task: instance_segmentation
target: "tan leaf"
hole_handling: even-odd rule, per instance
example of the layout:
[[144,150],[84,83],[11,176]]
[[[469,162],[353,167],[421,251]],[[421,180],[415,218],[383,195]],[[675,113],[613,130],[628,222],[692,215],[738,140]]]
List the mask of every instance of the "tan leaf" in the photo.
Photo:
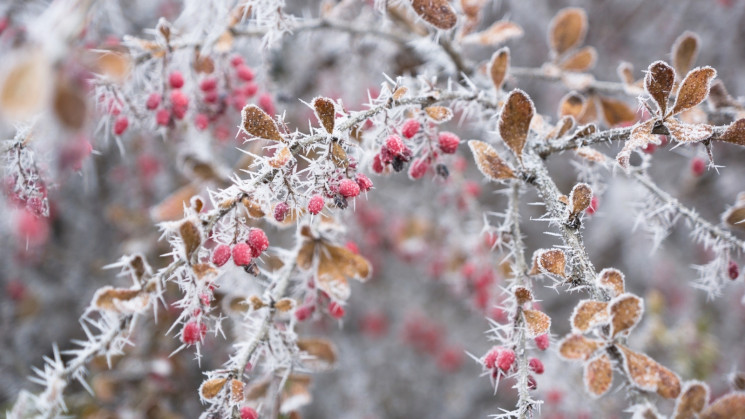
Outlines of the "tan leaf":
[[227,382],[228,379],[224,377],[220,378],[215,378],[207,380],[202,383],[200,387],[200,393],[203,399],[209,400],[217,396]]
[[412,0],[412,6],[415,12],[425,21],[438,29],[445,30],[452,29],[457,22],[457,16],[454,9],[447,0]]
[[404,86],[402,86],[398,88],[393,92],[392,96],[394,100],[399,100],[403,98],[406,94],[408,92],[408,88]]
[[565,337],[559,344],[559,354],[564,358],[568,360],[587,360],[591,355],[604,346],[604,342],[598,340],[586,338],[586,337],[580,334],[572,334]]
[[336,112],[334,104],[330,99],[319,97],[313,100],[313,107],[317,118],[321,123],[324,128],[329,134],[333,133],[335,122],[335,118]]
[[307,359],[302,363],[307,367],[317,370],[323,370],[327,369],[335,364],[337,357],[336,350],[332,343],[323,339],[313,339],[308,338],[304,339],[298,339],[297,344],[299,350],[307,353],[312,359]]
[[613,373],[612,364],[608,355],[605,353],[591,360],[585,365],[584,376],[584,383],[588,392],[595,397],[599,397],[606,393],[610,388],[612,383]]
[[285,299],[281,299],[274,304],[275,308],[280,312],[287,312],[291,310],[295,307],[295,302],[293,299],[287,298],[283,298]]
[[607,160],[606,156],[602,153],[589,147],[580,147],[576,149],[575,154],[580,157],[586,160],[591,162],[604,164]]
[[159,204],[154,207],[150,210],[150,214],[154,221],[158,222],[169,221],[173,221],[179,219],[183,216],[184,205],[189,203],[192,196],[196,195],[199,191],[196,186],[190,183],[178,189],[166,198]]
[[676,402],[673,419],[697,419],[699,414],[705,407],[709,399],[709,389],[706,384],[698,381],[685,382],[681,393]]
[[490,27],[480,32],[469,35],[463,38],[463,43],[477,43],[486,46],[492,46],[501,44],[510,39],[520,37],[524,34],[523,28],[516,23],[504,20],[500,20],[491,25]]
[[633,75],[633,66],[630,62],[622,61],[617,68],[617,73],[622,82],[627,85],[631,85],[635,83]]
[[245,385],[241,380],[232,379],[230,383],[231,395],[233,402],[239,402],[243,400],[244,390]]
[[97,290],[93,297],[93,306],[101,310],[132,313],[144,309],[149,303],[149,295],[138,289],[133,289],[115,288],[107,286]]
[[501,159],[495,149],[487,143],[476,140],[471,140],[467,143],[474,155],[474,158],[478,168],[485,176],[491,180],[497,180],[514,178],[514,173],[510,166]]
[[201,233],[199,229],[193,222],[189,221],[184,221],[179,228],[179,232],[182,240],[184,244],[184,248],[185,252],[187,258],[190,258],[195,251],[200,247],[202,240]]
[[698,419],[714,419],[737,418],[741,418],[745,417],[745,393],[741,392],[733,392],[719,398],[701,412]]
[[606,324],[610,319],[607,309],[608,303],[594,300],[583,300],[576,306],[570,319],[572,326],[573,333],[581,332],[583,333],[599,325]]
[[638,296],[628,293],[618,296],[610,302],[609,309],[609,313],[611,317],[611,336],[614,337],[620,333],[630,331],[640,320],[643,314],[643,301]]
[[727,129],[719,138],[719,140],[743,146],[745,146],[745,118],[736,121],[731,124]]
[[48,99],[51,88],[51,66],[44,54],[39,51],[24,50],[22,54],[4,54],[2,69],[2,74],[0,78],[0,113],[12,120],[20,120],[28,118],[41,111]]
[[668,100],[673,88],[675,80],[675,73],[672,67],[663,61],[656,61],[650,65],[644,80],[646,90],[658,106],[660,116],[666,116]]
[[[723,221],[730,227],[745,230],[745,203],[740,200],[738,195],[738,200],[734,206],[725,211],[722,217]],[[739,195],[743,195],[742,193]]]
[[561,98],[559,106],[558,113],[560,117],[568,116],[572,116],[575,120],[579,118],[582,114],[583,110],[585,106],[585,97],[580,94],[576,92],[570,92]]
[[534,107],[532,102],[525,92],[519,89],[515,89],[510,93],[505,104],[502,109],[499,120],[499,133],[502,139],[513,152],[517,156],[518,160],[522,160],[522,152],[527,140],[530,124],[534,114]]
[[310,240],[305,240],[298,253],[297,260],[297,264],[301,269],[308,270],[312,268],[313,261],[315,249],[315,245],[314,241]]
[[564,252],[558,249],[537,249],[534,253],[532,258],[533,262],[531,270],[528,274],[533,275],[546,272],[563,277],[566,277],[565,269],[566,259]]
[[361,256],[356,254],[344,247],[339,247],[325,244],[319,253],[318,276],[318,286],[334,298],[340,300],[347,300],[351,291],[347,282],[347,278],[357,279],[363,281],[369,277],[371,269],[369,262]]
[[713,133],[713,127],[706,124],[687,124],[678,122],[674,118],[670,118],[664,122],[665,126],[676,141],[684,143],[689,143],[702,141],[710,137]]
[[258,219],[262,218],[266,215],[260,202],[255,199],[251,197],[245,197],[240,201],[246,210],[246,213],[252,218]]
[[611,127],[624,123],[634,122],[637,118],[636,112],[623,101],[600,96],[600,106],[606,123]]
[[597,280],[599,286],[611,291],[611,297],[619,296],[625,292],[625,278],[622,272],[613,268],[605,268],[599,274]]
[[197,264],[192,266],[192,270],[197,278],[201,280],[207,277],[212,277],[217,275],[218,271],[209,264],[205,263]]
[[287,415],[288,419],[299,419],[296,410],[308,404],[313,400],[310,392],[308,389],[309,383],[309,379],[306,379],[305,376],[293,375],[288,381],[282,393],[282,399],[280,407],[280,413],[283,415]]
[[639,148],[645,147],[648,143],[657,143],[657,138],[652,133],[652,129],[656,120],[650,119],[641,123],[637,123],[632,129],[629,138],[624,145],[622,151],[618,154],[616,158],[620,166],[628,169],[631,152]]
[[564,71],[579,72],[584,72],[594,67],[597,60],[597,52],[595,48],[591,46],[586,46],[574,52],[566,58],[561,61],[559,65]]
[[518,305],[522,306],[524,304],[533,300],[533,296],[531,291],[527,288],[523,287],[517,287],[514,292]]
[[548,139],[560,138],[567,134],[575,126],[575,122],[574,117],[570,115],[567,115],[562,117],[555,127],[547,136]]
[[199,73],[210,74],[214,72],[215,68],[214,60],[210,57],[206,55],[201,55],[198,50],[195,50],[195,66],[194,64],[195,70]]
[[121,83],[126,80],[129,76],[133,67],[130,55],[122,51],[117,51],[109,50],[107,51],[92,51],[94,58],[94,63],[95,71],[106,76],[116,82]]
[[53,110],[58,119],[63,125],[72,130],[78,130],[82,128],[86,119],[87,102],[84,90],[76,86],[71,85],[72,80],[58,79],[53,99]]
[[597,122],[599,119],[598,113],[599,101],[596,94],[591,94],[587,99],[582,110],[581,114],[578,119],[578,124],[586,125],[592,123]]
[[490,64],[489,71],[493,84],[497,91],[500,91],[504,82],[509,67],[510,55],[510,51],[508,47],[503,47],[496,51],[492,56]]
[[681,83],[671,114],[674,115],[698,105],[708,96],[712,79],[717,76],[716,70],[711,67],[706,66],[697,68],[688,73]]
[[332,160],[337,167],[347,168],[349,166],[349,162],[347,154],[341,146],[335,140],[331,145],[331,154]]
[[443,123],[449,121],[453,116],[452,112],[449,108],[441,106],[429,106],[424,109],[426,114],[435,122],[439,123]]
[[549,27],[549,45],[556,55],[560,55],[573,48],[580,45],[584,40],[587,29],[587,14],[582,8],[565,8],[560,10],[557,14],[551,21]]
[[593,194],[592,190],[588,184],[584,183],[577,183],[573,188],[570,194],[569,200],[572,203],[571,214],[575,215],[578,214],[586,209],[590,206]]
[[242,109],[242,127],[247,133],[255,137],[267,139],[275,141],[284,141],[273,118],[256,105],[248,105]]
[[686,31],[677,38],[673,45],[671,55],[673,59],[673,66],[678,75],[687,74],[691,68],[697,57],[698,53],[698,46],[700,42],[698,35],[690,31]]
[[680,394],[681,386],[680,381],[676,374],[661,365],[646,355],[635,352],[622,345],[618,344],[616,346],[619,350],[622,356],[623,366],[627,375],[636,386],[645,391],[655,391],[661,396],[667,398],[675,398]]
[[269,161],[269,165],[274,168],[280,168],[284,166],[292,158],[292,154],[290,150],[286,145],[282,145],[279,149],[276,150],[274,155]]
[[527,337],[531,339],[549,332],[551,321],[550,317],[541,311],[535,310],[524,310],[522,311],[526,325]]

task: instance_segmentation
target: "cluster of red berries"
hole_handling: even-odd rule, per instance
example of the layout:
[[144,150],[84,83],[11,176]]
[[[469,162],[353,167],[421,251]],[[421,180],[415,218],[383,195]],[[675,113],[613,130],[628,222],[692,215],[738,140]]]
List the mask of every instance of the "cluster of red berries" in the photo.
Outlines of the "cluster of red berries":
[[[515,352],[511,349],[498,346],[495,346],[483,356],[482,360],[483,366],[487,369],[492,371],[492,376],[495,380],[501,376],[506,376],[513,368],[516,368],[515,364],[516,356]],[[528,367],[530,371],[538,375],[543,374],[545,369],[541,360],[537,358],[530,358]],[[533,375],[528,375],[528,387],[531,389],[537,389],[537,383]]]
[[258,228],[254,228],[250,230],[248,238],[245,242],[241,242],[233,245],[222,244],[217,246],[212,253],[212,263],[219,267],[225,265],[232,256],[233,262],[238,266],[247,266],[251,263],[252,259],[260,256],[269,246],[269,241],[264,231]]
[[379,153],[374,156],[372,168],[376,173],[382,173],[388,165],[391,165],[394,171],[399,172],[403,170],[404,166],[411,158],[413,153],[409,147],[405,145],[402,139],[397,135],[391,135],[386,140]]
[[207,325],[198,320],[192,320],[187,323],[184,326],[181,333],[181,339],[183,343],[189,345],[193,345],[203,341],[207,331]]

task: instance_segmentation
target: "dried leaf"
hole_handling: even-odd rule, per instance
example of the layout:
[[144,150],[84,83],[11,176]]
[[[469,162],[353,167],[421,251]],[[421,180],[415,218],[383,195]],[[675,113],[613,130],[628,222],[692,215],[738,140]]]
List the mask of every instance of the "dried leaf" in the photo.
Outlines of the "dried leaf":
[[580,94],[576,92],[570,92],[561,98],[559,106],[558,113],[560,117],[568,116],[572,116],[575,120],[579,118],[582,114],[583,110],[585,106],[585,97]]
[[580,213],[586,209],[590,206],[593,194],[592,190],[588,184],[584,183],[579,183],[574,186],[570,194],[569,200],[572,202],[571,214],[576,215]]
[[371,267],[368,261],[361,256],[354,253],[345,247],[327,245],[319,252],[318,277],[318,284],[321,289],[325,291],[334,298],[340,300],[345,300],[349,297],[350,291],[347,278],[356,279],[362,281],[366,280],[369,276],[371,271]]
[[550,317],[541,311],[535,310],[522,310],[526,327],[527,337],[531,339],[549,332],[551,321]]
[[609,313],[612,319],[611,324],[611,336],[614,337],[620,333],[630,331],[640,320],[643,314],[643,301],[638,296],[628,293],[626,293],[612,300],[609,306]]
[[604,154],[590,147],[580,147],[576,149],[575,154],[580,157],[591,162],[598,163],[605,163],[607,159]]
[[523,287],[517,287],[514,292],[517,302],[517,304],[521,306],[527,302],[533,301],[533,296],[531,291],[527,288]]
[[195,50],[195,66],[194,64],[195,70],[199,73],[210,74],[214,72],[215,68],[214,60],[210,56],[206,55],[200,55],[199,50]]
[[639,148],[645,147],[648,143],[657,143],[657,138],[652,133],[652,129],[656,120],[651,119],[638,124],[633,127],[629,137],[622,150],[617,156],[616,158],[620,166],[628,169],[631,152]]
[[738,109],[742,109],[742,106],[729,94],[721,80],[718,79],[711,82],[708,100],[716,110],[727,107],[732,107]]
[[552,20],[549,26],[549,45],[556,55],[560,55],[569,50],[583,43],[587,29],[587,14],[582,8],[566,8],[559,11]]
[[666,116],[668,100],[673,88],[675,80],[675,73],[672,67],[663,61],[656,61],[650,65],[644,80],[646,90],[658,106],[660,116]]
[[690,72],[681,83],[671,114],[674,115],[694,107],[703,101],[708,96],[712,79],[716,76],[716,70],[711,67],[698,67]]
[[556,275],[563,277],[566,277],[565,270],[566,258],[564,252],[558,249],[537,249],[533,255],[533,263],[529,275],[534,275],[547,272]]
[[288,161],[292,158],[292,154],[290,150],[286,145],[282,145],[278,150],[276,150],[274,155],[269,161],[269,165],[274,168],[280,168],[286,165]]
[[586,46],[576,51],[560,62],[559,66],[565,71],[578,72],[584,72],[594,67],[597,60],[597,52],[595,48],[591,46]]
[[561,118],[554,129],[547,135],[547,138],[550,139],[560,138],[567,134],[575,125],[575,121],[573,116],[568,115]]
[[570,142],[583,137],[588,137],[597,132],[597,126],[594,124],[589,124],[578,127],[576,131],[570,140]]
[[722,219],[729,227],[738,229],[745,230],[745,203],[740,198],[743,194],[742,192],[738,197],[738,199],[734,206],[730,208],[723,214]]
[[477,43],[486,46],[493,46],[501,44],[510,39],[521,37],[524,33],[523,28],[516,23],[504,20],[500,20],[491,25],[490,27],[480,32],[469,35],[462,39],[464,43]]
[[677,38],[672,47],[673,66],[676,72],[680,75],[688,73],[696,59],[698,54],[698,46],[700,42],[698,35],[690,31],[686,31]]
[[274,304],[275,308],[280,312],[287,312],[291,310],[295,307],[295,302],[293,299],[287,298],[283,298],[285,299],[281,299]]
[[230,381],[231,397],[234,402],[239,402],[243,400],[243,395],[245,386],[243,382],[239,380],[234,379]]
[[625,281],[624,274],[619,270],[612,268],[605,268],[599,274],[597,280],[599,286],[611,291],[611,297],[619,296],[625,292]]
[[713,133],[713,127],[706,124],[691,124],[681,123],[672,118],[670,118],[664,122],[665,126],[676,141],[685,143],[689,143],[702,141],[710,137]]
[[565,337],[559,344],[559,354],[564,358],[568,360],[587,360],[591,355],[604,346],[604,342],[598,340],[586,338],[586,337],[580,334],[572,334]]
[[256,105],[247,105],[242,111],[242,126],[245,131],[252,136],[277,141],[284,141],[273,119],[269,115]]
[[618,344],[616,346],[622,355],[623,366],[627,375],[636,386],[645,391],[655,391],[661,396],[667,398],[675,398],[680,394],[681,388],[680,381],[676,374],[661,365],[646,355],[635,352],[622,345]]
[[115,288],[108,286],[98,289],[92,299],[93,305],[96,309],[120,312],[137,312],[147,307],[149,300],[149,296],[140,289],[133,289]]
[[313,100],[313,107],[317,118],[321,123],[324,128],[329,134],[333,133],[335,122],[335,118],[336,112],[334,104],[330,99],[319,97]]
[[200,264],[196,264],[192,266],[192,270],[196,277],[201,280],[206,277],[210,277],[218,275],[218,271],[209,264],[205,263]]
[[394,91],[392,96],[394,100],[399,100],[403,98],[406,94],[408,92],[408,88],[404,86],[401,86]]
[[453,28],[457,22],[457,16],[454,9],[447,0],[412,0],[412,6],[415,12],[425,21],[435,27],[442,30],[448,30]]
[[495,149],[487,143],[476,140],[471,140],[467,143],[474,155],[474,158],[478,168],[486,177],[492,180],[497,180],[514,178],[514,172],[499,156]]
[[633,75],[633,66],[630,62],[622,61],[617,68],[617,73],[622,82],[627,85],[633,85],[635,82]]
[[525,92],[519,89],[515,89],[509,95],[500,115],[499,122],[499,132],[502,139],[513,152],[517,156],[518,160],[522,161],[522,152],[527,140],[530,124],[534,114],[534,107],[532,102]]
[[435,122],[439,123],[443,123],[448,121],[453,118],[453,113],[449,108],[440,106],[429,106],[424,109],[427,115]]
[[337,357],[336,350],[332,343],[323,339],[298,339],[297,344],[299,350],[305,352],[314,359],[308,360],[304,360],[303,364],[315,370],[324,370],[329,368],[335,364]]
[[157,222],[172,221],[179,219],[183,216],[184,205],[189,203],[192,196],[196,195],[199,191],[196,186],[190,183],[178,189],[166,198],[159,204],[152,208],[150,211],[151,218]]
[[341,167],[346,168],[349,166],[349,162],[347,154],[344,150],[338,143],[334,141],[331,145],[331,154],[332,160],[337,167]]
[[572,325],[572,329],[574,333],[582,332],[583,333],[599,325],[607,324],[610,319],[607,309],[609,303],[593,300],[583,300],[576,306],[571,316],[570,321]]
[[718,399],[701,412],[698,419],[714,419],[737,418],[741,418],[745,417],[745,393],[741,392],[734,392],[723,396]]
[[623,101],[600,96],[600,106],[606,123],[611,127],[624,123],[634,122],[637,118],[636,112]]
[[719,138],[719,140],[743,146],[745,146],[745,118],[736,121],[731,124],[727,129]]
[[245,208],[248,215],[252,218],[258,219],[263,218],[266,214],[263,209],[262,205],[256,200],[252,198],[248,197],[244,197],[241,201],[242,204]]
[[97,51],[91,52],[95,55],[94,60],[95,71],[106,76],[116,82],[121,83],[127,79],[133,66],[130,57],[127,53],[118,51],[109,50],[107,51]]
[[610,388],[612,383],[613,373],[612,364],[608,355],[604,353],[588,362],[585,366],[584,375],[584,381],[585,387],[589,393],[595,397],[599,397],[606,393]]
[[24,51],[23,54],[5,55],[3,62],[2,77],[0,81],[0,113],[12,120],[20,120],[28,118],[42,110],[49,96],[51,73],[51,66],[44,54],[39,51]]
[[71,80],[58,79],[53,99],[53,110],[58,119],[63,125],[72,130],[78,130],[82,128],[86,119],[87,102],[84,94],[84,90],[70,85]]
[[228,379],[224,377],[220,378],[215,378],[204,381],[200,387],[200,393],[203,399],[209,400],[217,396],[227,382]]
[[697,419],[699,414],[705,407],[709,399],[709,387],[704,383],[696,381],[691,382],[686,382],[679,397],[676,402],[673,419]]
[[185,221],[179,228],[179,232],[182,240],[184,244],[184,248],[187,259],[190,258],[195,251],[198,250],[202,242],[201,233],[197,226],[193,222],[189,221]]
[[498,92],[500,91],[504,82],[509,67],[510,55],[510,51],[508,47],[503,47],[496,51],[492,56],[489,71],[493,84]]
[[591,94],[586,101],[578,118],[578,124],[582,124],[584,125],[597,122],[599,120],[598,113],[598,103],[599,101],[596,94]]

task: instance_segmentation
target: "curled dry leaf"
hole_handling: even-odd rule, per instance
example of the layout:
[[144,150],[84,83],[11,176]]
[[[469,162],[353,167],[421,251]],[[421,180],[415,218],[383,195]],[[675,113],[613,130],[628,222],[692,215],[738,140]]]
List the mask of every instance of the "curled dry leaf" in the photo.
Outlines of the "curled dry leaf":
[[661,396],[667,398],[675,398],[680,394],[681,388],[680,380],[675,373],[664,367],[646,355],[635,352],[622,345],[618,344],[614,346],[620,351],[624,369],[627,375],[636,386],[645,391],[655,391]]
[[624,102],[620,100],[604,97],[600,97],[600,108],[607,124],[612,127],[624,123],[634,122],[637,118],[636,112]]
[[722,216],[722,220],[730,227],[741,229],[745,229],[745,192],[741,192],[737,197],[736,201],[733,207],[729,208]]
[[727,107],[732,107],[742,111],[742,105],[730,95],[721,80],[718,79],[711,82],[708,100],[716,110]]
[[509,95],[500,115],[498,128],[500,136],[521,162],[523,149],[527,140],[530,124],[535,112],[533,103],[526,93],[519,89],[515,89]]
[[655,119],[650,119],[644,122],[639,123],[633,127],[628,140],[626,142],[622,150],[618,154],[616,158],[620,166],[628,169],[631,152],[637,149],[644,147],[649,144],[658,142],[656,136],[652,134],[652,130],[655,123]]
[[646,90],[658,106],[660,116],[666,116],[668,100],[673,88],[675,80],[675,70],[663,61],[656,61],[650,65],[644,80]]
[[298,339],[297,344],[299,350],[307,353],[312,359],[308,359],[303,362],[306,366],[316,370],[324,370],[329,368],[335,364],[337,357],[337,352],[333,344],[326,340],[322,339],[309,339]]
[[509,67],[510,55],[510,50],[506,46],[496,51],[492,56],[489,69],[490,76],[493,84],[497,91],[500,91],[504,82]]
[[564,358],[568,360],[586,360],[599,349],[604,347],[605,345],[603,341],[587,338],[580,334],[571,334],[564,338],[559,344],[559,354]]
[[246,213],[252,218],[258,219],[264,217],[266,214],[260,202],[255,199],[251,197],[244,197],[241,201],[241,203],[244,207],[246,209]]
[[697,68],[688,73],[684,80],[681,83],[671,114],[674,115],[694,107],[703,101],[708,96],[712,79],[716,76],[716,70],[711,67],[706,66]]
[[528,274],[533,275],[541,273],[549,273],[563,277],[566,277],[565,271],[566,259],[564,252],[558,249],[537,249],[533,255],[533,262],[531,270]]
[[597,61],[597,52],[595,48],[591,46],[586,46],[576,51],[560,62],[559,67],[566,71],[577,72],[584,72],[594,67]]
[[518,305],[522,306],[524,303],[529,302],[533,300],[533,295],[531,291],[525,287],[517,287],[514,292]]
[[269,161],[269,165],[274,168],[280,168],[284,166],[292,158],[292,154],[290,150],[286,145],[282,145],[275,153],[273,157]]
[[612,337],[616,336],[620,333],[630,331],[640,320],[643,314],[643,302],[638,296],[628,293],[626,293],[612,300],[609,306],[609,314],[611,317],[611,328],[610,332]]
[[84,89],[74,88],[79,86],[70,85],[75,81],[58,78],[52,103],[54,112],[60,122],[69,129],[74,130],[78,130],[82,128],[85,122],[86,116],[87,101],[84,93]]
[[93,306],[97,309],[117,312],[122,313],[132,313],[141,311],[148,306],[150,299],[148,294],[138,289],[134,289],[114,288],[110,286],[106,286],[97,290],[93,297]]
[[694,419],[698,418],[698,414],[704,409],[709,399],[709,389],[706,384],[698,381],[691,381],[685,383],[681,392],[677,399],[673,415],[673,419]]
[[199,392],[203,399],[209,400],[217,396],[225,385],[227,383],[228,379],[224,377],[219,378],[215,378],[206,380],[201,384]]
[[698,53],[698,47],[700,43],[699,36],[693,32],[686,31],[677,38],[673,45],[671,55],[673,59],[673,66],[678,75],[687,74],[691,68],[697,57]]
[[580,94],[576,92],[572,91],[563,96],[560,102],[558,112],[559,117],[572,116],[575,120],[579,118],[582,114],[585,106],[585,97]]
[[674,118],[670,118],[664,122],[665,126],[676,141],[686,143],[697,142],[702,141],[710,137],[713,133],[713,127],[706,124],[688,124],[677,122]]
[[588,161],[596,163],[604,164],[607,160],[606,156],[602,153],[590,147],[580,147],[576,149],[575,154],[580,157]]
[[587,14],[582,8],[566,8],[559,11],[552,20],[549,26],[549,46],[556,55],[560,55],[573,48],[578,46],[583,43],[587,29]]
[[611,297],[619,296],[625,292],[625,278],[622,272],[613,268],[605,268],[598,275],[597,282],[599,286],[611,291]]
[[313,104],[314,111],[317,118],[321,123],[324,128],[329,134],[333,133],[335,122],[335,118],[336,112],[334,104],[330,99],[321,97],[319,97],[314,99]]
[[527,337],[531,339],[549,332],[551,321],[550,317],[546,314],[537,310],[524,310],[522,311],[526,327]]
[[560,138],[567,134],[575,125],[575,121],[574,117],[570,115],[562,116],[557,124],[551,131],[547,136],[548,139],[553,139]]
[[599,325],[607,324],[610,319],[610,316],[607,309],[609,303],[593,300],[583,300],[576,306],[571,316],[570,321],[572,325],[573,333],[581,332],[583,333]]
[[589,361],[585,366],[583,379],[586,388],[589,393],[595,397],[599,397],[606,393],[611,387],[613,375],[612,363],[608,355],[604,353]]
[[498,180],[514,178],[514,173],[510,166],[501,159],[495,149],[487,143],[476,140],[470,140],[468,143],[469,147],[474,154],[474,158],[478,168],[485,176],[491,180]]
[[574,186],[570,194],[569,199],[572,205],[570,214],[576,215],[587,209],[590,206],[593,194],[592,190],[588,184],[584,183],[579,183]]
[[430,118],[435,122],[439,123],[443,123],[448,121],[453,118],[453,113],[449,108],[441,106],[429,106],[424,109],[426,114]]
[[283,141],[283,139],[274,120],[269,115],[256,105],[247,105],[242,111],[242,127],[247,133],[255,137],[276,141]]
[[179,233],[184,244],[184,248],[187,259],[191,257],[194,252],[200,247],[202,241],[200,229],[191,221],[185,221],[180,225],[179,229]]
[[745,146],[745,118],[736,121],[731,124],[727,129],[719,138],[719,140],[743,146]]
[[447,0],[412,0],[412,6],[415,12],[425,21],[435,27],[442,30],[448,30],[453,28],[457,22],[457,16],[455,11]]
[[192,270],[195,275],[198,279],[202,280],[209,277],[213,277],[217,275],[218,271],[213,267],[209,264],[205,263],[197,264],[192,266]]
[[723,396],[718,399],[701,412],[698,419],[714,419],[737,418],[741,418],[745,417],[745,393],[741,392],[734,392]]
[[491,25],[490,27],[480,32],[469,35],[463,38],[463,43],[476,43],[487,46],[493,46],[501,44],[510,39],[521,37],[524,33],[523,28],[516,23],[504,20],[500,20]]

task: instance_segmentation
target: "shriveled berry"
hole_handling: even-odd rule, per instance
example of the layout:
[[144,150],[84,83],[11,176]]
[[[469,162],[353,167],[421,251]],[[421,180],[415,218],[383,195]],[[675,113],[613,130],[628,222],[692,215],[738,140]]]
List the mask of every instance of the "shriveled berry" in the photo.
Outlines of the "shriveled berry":
[[128,127],[129,123],[127,116],[123,115],[121,115],[115,120],[114,127],[114,134],[117,135],[121,135],[125,132]]
[[183,87],[184,83],[184,78],[180,71],[173,71],[169,76],[169,83],[172,88],[177,89]]
[[740,272],[739,271],[739,267],[737,263],[733,261],[730,261],[728,267],[728,274],[730,279],[732,280],[736,280],[739,276]]
[[169,123],[171,115],[169,111],[166,109],[160,109],[156,114],[156,123],[161,126],[167,126]]
[[207,329],[206,325],[202,323],[195,320],[192,320],[185,325],[182,330],[181,338],[182,342],[188,345],[192,345],[202,341],[206,334]]
[[336,302],[330,302],[328,306],[328,311],[329,313],[333,318],[340,319],[345,316],[345,310],[343,306]]
[[146,102],[146,106],[148,110],[153,110],[157,109],[160,104],[161,100],[161,95],[158,93],[151,93],[148,98]]
[[250,264],[252,259],[252,251],[250,247],[247,243],[239,243],[233,246],[232,253],[234,263],[238,266],[246,266]]
[[258,413],[253,408],[246,406],[245,406],[240,409],[240,415],[241,419],[258,419]]
[[537,346],[541,351],[545,351],[549,346],[550,342],[548,334],[544,334],[538,336],[534,339]]
[[505,348],[499,352],[496,362],[496,366],[500,369],[504,371],[508,371],[512,366],[516,358],[515,352],[513,350]]
[[276,221],[281,222],[285,219],[286,216],[289,211],[289,206],[288,204],[284,202],[280,202],[275,206],[274,211],[274,217]]
[[258,228],[255,228],[250,230],[248,239],[248,243],[251,248],[253,253],[253,257],[257,257],[269,247],[269,241],[264,231]]
[[359,187],[360,191],[365,192],[369,191],[373,186],[373,182],[364,174],[362,173],[358,173],[355,178],[356,182]]
[[311,198],[308,205],[308,210],[311,214],[315,215],[319,213],[320,213],[324,206],[324,200],[322,196],[320,195],[315,195],[311,197]]
[[415,119],[409,119],[404,122],[401,128],[401,132],[404,137],[409,139],[413,137],[420,129],[421,125],[419,121]]
[[354,180],[348,179],[343,179],[339,185],[339,192],[342,196],[346,198],[355,197],[360,194],[360,186]]
[[419,179],[423,177],[427,172],[429,168],[429,163],[425,157],[415,160],[411,165],[408,172],[410,178],[415,179]]
[[531,370],[537,374],[543,374],[544,370],[544,366],[541,360],[537,358],[531,358],[529,361],[529,366],[530,370]]
[[406,160],[405,160],[399,156],[398,156],[393,159],[393,160],[391,164],[392,167],[395,172],[399,172],[403,170]]
[[441,178],[447,179],[449,176],[449,170],[445,164],[440,163],[435,166],[435,170],[438,176],[443,177]]
[[456,134],[449,132],[441,132],[438,137],[438,141],[440,148],[442,152],[448,154],[452,154],[456,152],[457,148],[460,143],[460,138]]
[[231,249],[229,245],[221,244],[214,249],[212,256],[212,261],[216,266],[221,267],[230,259],[231,255]]

